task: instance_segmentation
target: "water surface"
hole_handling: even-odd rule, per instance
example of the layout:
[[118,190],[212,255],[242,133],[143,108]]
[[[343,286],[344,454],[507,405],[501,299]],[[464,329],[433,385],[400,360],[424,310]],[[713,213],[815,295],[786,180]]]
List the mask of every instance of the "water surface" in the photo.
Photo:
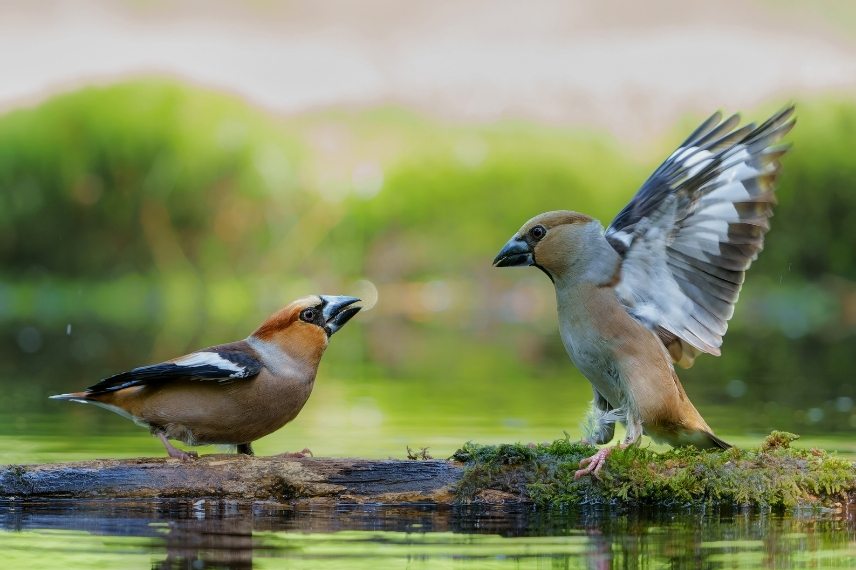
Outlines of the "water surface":
[[852,567],[856,562],[856,513],[833,514],[801,513],[787,515],[729,512],[622,512],[599,510],[559,512],[539,512],[526,507],[513,508],[305,504],[242,503],[204,500],[140,502],[92,501],[7,501],[0,504],[1,542],[6,568],[126,567],[130,568],[615,568],[763,568]]
[[[537,512],[525,507],[508,508],[303,504],[164,501],[58,501],[7,501],[0,503],[0,542],[4,568],[502,568],[683,568],[787,568],[856,566],[856,526],[853,513],[611,512],[602,510]],[[265,455],[310,448],[317,456],[404,457],[409,449],[425,448],[436,458],[448,457],[467,439],[484,443],[544,441],[581,436],[580,423],[592,394],[557,346],[555,363],[521,363],[531,375],[507,367],[496,352],[484,353],[485,340],[411,330],[413,346],[429,354],[450,354],[446,345],[456,345],[461,356],[433,364],[433,369],[406,359],[399,368],[377,366],[359,326],[334,339],[308,404],[293,423],[254,444],[257,453]],[[164,340],[160,349],[154,332],[141,328],[90,323],[73,329],[40,327],[40,346],[28,345],[31,323],[0,328],[10,342],[0,347],[0,464],[164,455],[161,445],[143,429],[105,410],[46,399],[48,395],[85,386],[108,374],[183,350]],[[718,435],[739,446],[756,446],[771,428],[802,432],[798,445],[832,450],[856,459],[852,383],[836,370],[842,363],[831,346],[797,345],[805,370],[791,367],[785,376],[777,356],[759,348],[743,370],[740,358],[707,359],[682,375],[689,394]],[[230,333],[213,331],[211,338],[230,338]],[[815,383],[800,378],[816,373]]]

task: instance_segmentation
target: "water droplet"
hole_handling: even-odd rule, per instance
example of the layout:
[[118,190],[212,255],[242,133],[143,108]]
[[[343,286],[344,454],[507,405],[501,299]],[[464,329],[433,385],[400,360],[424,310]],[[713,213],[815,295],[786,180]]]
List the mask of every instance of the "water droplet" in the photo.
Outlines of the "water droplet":
[[364,311],[369,311],[375,306],[378,301],[379,293],[375,284],[369,280],[361,279],[356,282],[354,286],[356,296],[362,300],[361,305]]

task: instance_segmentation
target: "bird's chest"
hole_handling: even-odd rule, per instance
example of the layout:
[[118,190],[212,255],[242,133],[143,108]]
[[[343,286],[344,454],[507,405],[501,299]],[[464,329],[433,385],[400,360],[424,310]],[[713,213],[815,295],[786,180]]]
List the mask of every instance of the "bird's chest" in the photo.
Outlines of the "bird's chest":
[[311,394],[314,384],[314,379],[259,377],[257,381],[248,391],[241,395],[245,410],[245,415],[252,419],[249,423],[257,425],[260,430],[272,428],[277,429],[295,417],[299,413]]
[[573,304],[559,303],[559,319],[561,339],[571,360],[580,371],[607,400],[614,407],[621,407],[624,403],[625,396],[621,380],[620,352],[621,340],[609,327],[604,326],[607,316],[589,309],[586,303],[581,302]]
[[615,352],[609,339],[592,333],[589,329],[570,326],[564,326],[560,328],[562,341],[570,358],[580,371],[607,400],[614,407],[620,407],[622,403],[620,384],[620,374]]

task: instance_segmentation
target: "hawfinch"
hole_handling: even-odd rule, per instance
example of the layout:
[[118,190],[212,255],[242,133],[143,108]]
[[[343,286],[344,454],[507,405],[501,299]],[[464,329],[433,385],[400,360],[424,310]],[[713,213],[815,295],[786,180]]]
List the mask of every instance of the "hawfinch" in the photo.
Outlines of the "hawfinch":
[[[719,112],[709,118],[655,171],[604,232],[600,222],[584,214],[568,211],[547,212],[530,219],[504,246],[493,262],[496,267],[534,266],[546,273],[555,286],[561,339],[572,361],[593,386],[594,397],[587,427],[587,441],[604,445],[613,438],[615,421],[625,424],[628,432],[620,448],[637,443],[644,432],[657,441],[679,446],[727,449],[729,445],[716,436],[687,397],[672,363],[688,368],[699,353],[718,354],[747,269],[761,251],[775,200],[774,187],[786,147],[776,143],[794,126],[793,107],[788,107],[758,126],[751,124],[740,127],[737,114],[723,121]],[[576,476],[599,472],[612,448],[605,448],[582,462]]]
[[203,349],[163,363],[140,367],[107,378],[81,392],[56,395],[51,398],[101,406],[149,428],[163,443],[170,457],[186,459],[197,455],[174,448],[167,439],[179,440],[188,445],[215,444],[237,445],[238,453],[252,455],[252,442],[277,430],[296,417],[310,396],[320,360],[328,344],[329,338],[359,312],[360,308],[352,305],[360,300],[354,297],[321,295],[298,299],[272,315],[246,339]]

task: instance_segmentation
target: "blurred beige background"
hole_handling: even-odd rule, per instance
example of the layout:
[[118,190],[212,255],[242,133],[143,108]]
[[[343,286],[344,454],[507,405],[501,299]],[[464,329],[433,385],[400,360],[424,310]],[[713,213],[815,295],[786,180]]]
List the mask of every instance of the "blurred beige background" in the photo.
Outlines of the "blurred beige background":
[[646,2],[547,0],[531,2],[427,2],[367,1],[355,2],[91,1],[73,2],[0,2],[0,108],[29,104],[60,90],[147,74],[170,74],[206,86],[229,90],[271,110],[288,114],[323,106],[398,103],[450,118],[480,121],[514,117],[603,128],[629,139],[644,140],[668,128],[681,113],[750,107],[779,94],[790,99],[818,91],[856,91],[856,4],[847,0],[682,2],[673,0]]

